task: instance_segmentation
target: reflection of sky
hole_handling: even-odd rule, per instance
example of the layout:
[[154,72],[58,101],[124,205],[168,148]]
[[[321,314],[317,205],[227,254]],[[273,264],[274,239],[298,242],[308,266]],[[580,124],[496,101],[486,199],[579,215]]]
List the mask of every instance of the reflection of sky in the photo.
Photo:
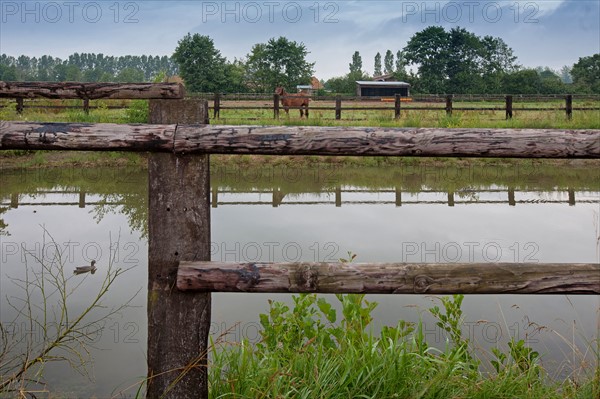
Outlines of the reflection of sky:
[[[316,76],[324,79],[345,74],[354,51],[361,52],[364,70],[373,73],[373,57],[377,51],[383,55],[388,48],[394,53],[403,47],[414,33],[432,25],[440,25],[448,28],[460,26],[480,36],[502,37],[515,52],[521,64],[531,67],[542,65],[558,69],[564,65],[572,65],[578,58],[600,52],[600,5],[596,0],[570,1],[481,1],[467,2],[445,1],[430,2],[396,1],[283,1],[265,2],[243,1],[208,1],[66,2],[76,6],[66,6],[59,2],[15,2],[3,0],[0,4],[0,52],[15,56],[22,54],[37,56],[47,54],[64,58],[74,52],[103,53],[107,55],[171,55],[180,39],[189,32],[212,36],[217,47],[229,60],[246,57],[255,43],[263,43],[274,37],[282,36],[306,44],[311,62],[316,62]],[[48,3],[58,4],[59,9],[52,8]]]
[[[511,206],[507,204],[431,205],[409,204],[398,207],[392,204],[362,206],[346,204],[336,208],[334,202],[322,206],[308,205],[286,205],[287,195],[280,206],[221,205],[212,209],[212,260],[314,261],[337,260],[351,251],[358,255],[356,262],[413,262],[482,261],[597,262],[598,203],[554,204],[534,203]],[[20,206],[2,214],[11,235],[2,239],[3,256],[0,273],[2,321],[11,316],[5,298],[19,294],[5,276],[18,276],[24,265],[21,250],[14,254],[5,250],[15,243],[38,252],[42,244],[42,225],[63,247],[70,243],[65,269],[68,276],[74,267],[88,263],[91,257],[99,258],[99,271],[93,276],[82,276],[83,284],[73,297],[73,309],[80,308],[99,285],[106,269],[111,237],[113,242],[120,238],[117,267],[137,266],[119,279],[107,298],[106,305],[120,305],[139,288],[143,290],[133,303],[140,308],[129,309],[108,323],[98,344],[102,351],[94,351],[96,384],[85,385],[86,392],[96,388],[99,396],[108,395],[117,384],[127,385],[145,374],[146,329],[147,244],[137,231],[132,232],[124,215],[109,212],[98,223],[92,206],[77,208],[78,195],[49,194],[44,197],[20,196],[20,202],[73,202],[72,206]],[[536,335],[530,321],[555,329],[561,336],[570,336],[574,322],[576,332],[589,341],[598,334],[597,328],[600,299],[590,296],[467,296],[463,306],[469,330],[465,332],[481,349],[505,342],[509,335],[531,339],[535,349],[545,356],[550,368],[565,359],[568,348],[552,331]],[[267,311],[267,298],[290,301],[290,295],[214,294],[212,331],[216,335],[232,327],[231,339],[246,337],[256,341],[259,313]],[[400,319],[416,322],[421,311],[433,305],[432,297],[371,295],[369,299],[380,303],[375,312],[374,326],[393,325]],[[60,381],[69,386],[81,384],[81,378],[54,366],[49,368],[48,377],[50,383]],[[394,193],[342,193],[343,199],[394,201]],[[433,321],[425,315],[426,333],[432,344],[444,345],[443,337],[436,331]],[[516,198],[546,198],[567,200],[565,193],[516,193]],[[272,201],[271,194],[250,195],[220,194],[219,201],[233,195],[235,199]],[[402,199],[432,199],[444,201],[445,196],[435,193],[403,194]],[[292,200],[334,199],[335,194],[299,194]],[[580,194],[598,200],[598,192]],[[96,201],[95,195],[88,195],[87,200]],[[506,201],[505,193],[499,193],[500,199]],[[484,194],[496,199],[496,193]],[[476,323],[487,319],[488,325]]]

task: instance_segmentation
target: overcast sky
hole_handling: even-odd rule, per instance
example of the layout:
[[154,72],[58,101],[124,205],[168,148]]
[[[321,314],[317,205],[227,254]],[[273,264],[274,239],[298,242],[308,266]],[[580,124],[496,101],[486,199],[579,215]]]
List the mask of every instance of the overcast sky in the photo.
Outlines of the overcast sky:
[[290,1],[285,0],[227,1],[81,1],[68,0],[47,1],[0,0],[0,52],[15,56],[23,54],[31,56],[50,55],[63,58],[75,52],[90,52],[108,55],[171,55],[180,39],[189,32],[210,36],[221,53],[230,60],[246,57],[255,43],[263,43],[274,37],[283,36],[306,45],[309,52],[308,60],[315,63],[315,75],[321,79],[346,74],[354,51],[359,51],[363,60],[363,69],[372,75],[374,55],[379,51],[383,55],[388,48],[395,53],[404,46],[413,34],[431,25],[439,25],[448,28],[460,26],[480,36],[488,35],[501,37],[514,51],[519,63],[526,67],[547,66],[556,69],[577,62],[578,58],[600,52],[600,0],[476,1],[330,1],[326,0]]

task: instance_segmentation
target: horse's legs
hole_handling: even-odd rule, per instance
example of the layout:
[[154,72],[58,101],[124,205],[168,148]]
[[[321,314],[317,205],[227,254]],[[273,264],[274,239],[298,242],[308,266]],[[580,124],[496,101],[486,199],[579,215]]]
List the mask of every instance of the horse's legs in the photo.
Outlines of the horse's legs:
[[306,116],[307,120],[309,116],[309,109],[307,104],[305,110]]

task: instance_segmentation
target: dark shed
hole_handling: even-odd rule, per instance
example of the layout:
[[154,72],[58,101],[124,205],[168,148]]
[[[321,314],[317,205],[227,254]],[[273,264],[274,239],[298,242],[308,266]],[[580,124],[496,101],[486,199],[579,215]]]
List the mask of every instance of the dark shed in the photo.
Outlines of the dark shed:
[[356,81],[357,88],[356,92],[357,96],[376,97],[392,97],[396,94],[399,94],[404,97],[408,97],[410,94],[410,84],[399,81]]

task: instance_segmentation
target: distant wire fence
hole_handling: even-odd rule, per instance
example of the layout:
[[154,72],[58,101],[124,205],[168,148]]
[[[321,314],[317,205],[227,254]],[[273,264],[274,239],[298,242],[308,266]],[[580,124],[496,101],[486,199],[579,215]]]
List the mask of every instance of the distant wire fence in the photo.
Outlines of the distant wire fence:
[[[387,113],[395,119],[399,119],[408,111],[442,111],[448,116],[452,116],[454,111],[487,111],[504,113],[505,119],[512,119],[515,112],[528,111],[543,111],[564,112],[567,118],[571,119],[574,111],[600,111],[600,95],[573,95],[569,94],[541,95],[462,95],[430,94],[405,97],[397,95],[393,97],[366,97],[333,95],[307,95],[311,101],[308,110],[330,112],[332,116],[319,119],[332,120],[348,120],[367,120],[369,116],[358,119],[345,116],[355,114],[359,111],[366,113],[375,111],[380,112],[379,116],[383,116]],[[187,93],[187,97],[206,99],[209,103],[209,108],[212,119],[243,119],[252,120],[263,119],[272,113],[272,119],[279,119],[282,111],[290,112],[302,108],[293,106],[285,107],[281,104],[281,100],[287,98],[276,94],[236,93]],[[26,109],[43,109],[60,111],[65,110],[81,110],[87,114],[92,110],[105,109],[129,109],[131,100],[90,99],[74,100],[53,100],[34,98],[17,98],[0,101],[0,108],[13,107],[19,115]],[[253,110],[263,113],[259,117],[251,114]]]

